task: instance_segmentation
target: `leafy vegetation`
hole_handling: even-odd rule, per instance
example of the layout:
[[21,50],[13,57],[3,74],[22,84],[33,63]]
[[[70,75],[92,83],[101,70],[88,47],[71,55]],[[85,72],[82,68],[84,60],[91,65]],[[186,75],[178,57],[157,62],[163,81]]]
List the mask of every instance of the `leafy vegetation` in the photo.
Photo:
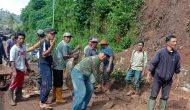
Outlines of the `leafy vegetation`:
[[[72,33],[74,37],[71,44],[73,47],[80,43],[84,47],[89,37],[97,37],[100,39],[104,38],[108,40],[111,46],[116,51],[120,51],[127,48],[132,44],[138,40],[137,23],[137,13],[143,2],[143,0],[55,0],[55,27],[59,32],[57,39],[57,41],[61,41],[61,35],[66,31]],[[36,39],[34,34],[39,28],[44,29],[52,26],[52,17],[53,19],[52,13],[53,9],[52,5],[54,0],[30,0],[29,4],[23,10],[21,15],[21,19],[23,22],[23,30],[27,32],[29,36],[27,39],[28,42],[33,43]]]
[[19,28],[21,24],[21,22],[19,16],[9,12],[2,9],[0,9],[0,30],[7,29],[14,30],[19,29]]

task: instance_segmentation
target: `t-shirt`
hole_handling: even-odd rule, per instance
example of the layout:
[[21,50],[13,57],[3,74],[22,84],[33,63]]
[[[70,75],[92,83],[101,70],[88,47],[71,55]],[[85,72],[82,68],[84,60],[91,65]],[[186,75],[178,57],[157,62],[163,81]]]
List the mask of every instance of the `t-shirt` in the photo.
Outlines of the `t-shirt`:
[[80,71],[85,75],[89,77],[92,73],[93,74],[96,76],[99,71],[100,63],[100,59],[99,61],[98,55],[93,56],[87,57],[85,58],[76,65],[75,66],[74,68]]
[[66,62],[63,57],[64,57],[70,54],[71,53],[71,49],[69,45],[63,41],[61,41],[57,46],[56,50],[55,50],[53,58],[54,58],[54,64],[53,68],[59,70],[64,70],[66,67]]
[[91,47],[88,45],[86,45],[84,49],[84,54],[86,54],[86,50]]
[[45,39],[46,40],[41,41],[40,44],[40,49],[39,50],[40,54],[40,58],[39,62],[42,63],[49,64],[47,65],[52,65],[53,59],[52,54],[51,56],[51,52],[48,56],[44,57],[43,58],[42,53],[48,50],[48,49],[51,45],[50,46],[50,42]]
[[[104,61],[104,69],[108,69],[107,68],[109,64],[109,61],[110,57],[106,57],[106,59]],[[112,48],[108,47],[104,48],[104,50],[105,48],[107,52],[108,50],[109,55],[113,57],[113,52]],[[112,64],[111,69],[113,69],[114,65],[112,61]]]
[[27,53],[26,55],[27,51],[26,53],[26,47],[24,45],[21,47],[17,47],[19,46],[15,45],[11,48],[10,53],[10,61],[14,61],[15,62],[15,66],[17,70],[19,70],[24,71],[25,69],[25,63],[26,57]]
[[99,54],[98,50],[94,48],[90,47],[86,49],[85,57],[97,55]]
[[135,50],[133,50],[131,57],[131,69],[135,70],[142,71],[144,65],[145,67],[147,63],[147,53],[144,51],[140,52]]
[[7,44],[7,52],[9,57],[10,53],[10,49],[11,51],[12,46],[16,44],[16,41],[12,40],[13,39],[8,39]]

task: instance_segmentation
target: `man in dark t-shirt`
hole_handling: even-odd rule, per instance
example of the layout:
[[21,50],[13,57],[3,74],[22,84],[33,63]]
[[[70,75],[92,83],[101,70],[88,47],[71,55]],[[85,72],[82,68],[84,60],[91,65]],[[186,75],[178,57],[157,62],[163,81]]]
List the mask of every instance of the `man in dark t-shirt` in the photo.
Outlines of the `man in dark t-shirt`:
[[39,50],[40,54],[40,58],[39,63],[40,71],[42,78],[42,82],[40,92],[40,108],[45,109],[52,109],[52,107],[50,107],[47,103],[46,105],[48,97],[52,87],[52,71],[51,66],[53,62],[52,54],[51,53],[55,44],[55,40],[54,38],[57,33],[55,30],[50,28],[51,29],[47,29],[46,35],[46,39],[44,39],[44,40],[40,42],[40,48]]

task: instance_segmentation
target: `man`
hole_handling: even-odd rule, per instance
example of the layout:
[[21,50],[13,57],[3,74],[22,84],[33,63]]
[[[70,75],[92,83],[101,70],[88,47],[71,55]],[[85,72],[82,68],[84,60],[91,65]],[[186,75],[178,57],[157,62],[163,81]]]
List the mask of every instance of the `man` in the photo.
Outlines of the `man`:
[[51,101],[55,101],[59,103],[62,103],[67,102],[62,98],[62,94],[63,78],[63,72],[64,72],[66,67],[66,63],[69,58],[71,58],[75,57],[75,52],[77,52],[80,48],[80,46],[79,46],[75,49],[72,51],[69,45],[67,44],[69,44],[72,37],[72,35],[70,33],[66,32],[63,35],[63,40],[58,44],[56,49],[55,52],[54,57],[53,74],[53,100]]
[[10,105],[15,106],[16,104],[14,98],[14,92],[16,88],[16,100],[23,100],[26,98],[23,98],[22,94],[22,90],[24,81],[25,69],[25,65],[27,68],[28,73],[30,70],[30,68],[27,61],[26,56],[26,47],[22,44],[24,44],[25,34],[23,33],[17,33],[15,39],[16,37],[16,43],[17,41],[16,45],[13,46],[10,51],[10,60],[12,69],[12,73],[10,86],[8,92],[9,93]]
[[156,102],[156,99],[161,88],[161,90],[162,94],[160,100],[160,110],[166,110],[167,108],[167,102],[171,88],[173,80],[173,76],[175,72],[176,73],[177,79],[177,84],[179,84],[180,63],[180,56],[176,49],[177,39],[174,35],[170,35],[166,37],[166,47],[162,48],[163,49],[158,50],[156,54],[150,63],[149,71],[147,75],[147,79],[149,83],[152,77],[154,78],[153,83],[151,91],[150,100],[149,98],[148,106],[147,110],[153,110],[155,106]]
[[[7,55],[6,55],[4,47],[3,42],[1,39],[0,37],[0,65],[3,64],[3,60],[2,60],[4,56],[4,59],[7,59]],[[3,86],[5,85],[4,78],[4,76],[0,76],[0,85]]]
[[16,33],[12,33],[14,34],[11,34],[10,38],[11,36],[11,39],[7,40],[7,53],[8,59],[10,55],[10,51],[12,47],[12,46],[16,44],[16,40],[15,36],[16,38]]
[[[97,49],[98,39],[96,38],[92,38],[91,40],[90,38],[90,42],[91,46],[90,44],[89,48],[86,49],[85,57],[94,56],[94,55],[98,55],[98,53],[99,53]],[[93,74],[90,76],[90,78],[92,83],[94,84],[96,81],[96,79]]]
[[103,71],[102,80],[102,84],[103,90],[108,92],[109,94],[111,84],[110,86],[110,75],[113,70],[114,66],[113,61],[113,50],[109,47],[107,46],[109,45],[107,41],[104,39],[100,41],[100,44],[102,51],[104,50],[109,52],[110,56],[106,58],[104,62],[103,63],[103,69],[102,73]]
[[91,47],[91,39],[93,38],[89,38],[88,41],[88,45],[85,46],[84,51],[84,56],[86,54],[86,50]]
[[131,55],[130,65],[129,66],[128,73],[125,79],[127,81],[127,85],[130,86],[131,86],[131,83],[134,76],[135,78],[135,92],[133,91],[133,87],[129,88],[132,89],[127,94],[127,95],[131,95],[135,93],[136,95],[140,95],[141,80],[144,75],[146,69],[147,59],[147,53],[143,50],[144,44],[143,40],[142,42],[141,40],[139,43],[138,41],[137,50],[133,50],[132,54]]
[[98,53],[99,53],[97,49],[98,39],[97,38],[93,38],[90,40],[91,44],[90,42],[91,46],[90,47],[86,49],[85,57],[96,55],[98,55]]
[[40,42],[42,42],[44,40],[45,34],[43,30],[41,29],[39,29],[36,34],[37,34],[37,36],[39,40],[37,43],[27,49],[27,52],[30,52],[34,50],[39,48],[40,46]]
[[93,92],[93,85],[90,80],[91,73],[92,74],[96,75],[97,74],[99,70],[100,62],[104,60],[108,54],[109,57],[109,53],[107,51],[103,51],[97,55],[88,57],[85,58],[76,65],[75,66],[72,71],[71,73],[72,83],[73,81],[74,93],[74,99],[73,101],[71,110],[86,110],[88,104],[92,96]]
[[[41,29],[39,29],[36,34],[37,34],[37,36],[39,40],[38,42],[31,47],[27,49],[27,52],[35,51],[34,50],[39,48],[40,46],[40,42],[42,42],[44,40],[45,34],[43,30]],[[41,86],[42,80],[42,76],[41,78],[40,70],[36,76],[37,78],[37,82],[36,89],[38,93],[39,91]],[[38,63],[38,67],[39,69],[39,65]]]
[[40,50],[39,48],[40,56],[40,60],[39,65],[40,69],[40,73],[42,77],[42,82],[40,90],[40,108],[45,109],[52,109],[52,107],[51,107],[47,104],[46,103],[50,92],[52,87],[52,71],[51,67],[53,62],[53,58],[51,54],[52,51],[55,44],[55,40],[54,38],[57,33],[54,29],[48,28],[46,34],[46,38],[41,42],[40,43]]

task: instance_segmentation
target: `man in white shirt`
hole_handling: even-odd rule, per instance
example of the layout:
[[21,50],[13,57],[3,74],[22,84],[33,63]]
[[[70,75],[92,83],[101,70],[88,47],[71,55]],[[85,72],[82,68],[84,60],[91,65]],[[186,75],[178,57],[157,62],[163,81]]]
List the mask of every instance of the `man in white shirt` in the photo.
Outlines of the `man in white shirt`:
[[26,49],[24,45],[22,44],[24,44],[25,34],[23,33],[17,33],[16,36],[16,41],[17,43],[11,48],[10,53],[10,60],[12,69],[12,73],[10,86],[8,91],[9,93],[10,105],[15,106],[16,104],[14,98],[14,92],[16,88],[16,100],[20,100],[25,99],[22,96],[22,90],[24,81],[25,69],[26,71],[25,67],[27,67],[27,71],[30,71],[30,68],[26,59]]

